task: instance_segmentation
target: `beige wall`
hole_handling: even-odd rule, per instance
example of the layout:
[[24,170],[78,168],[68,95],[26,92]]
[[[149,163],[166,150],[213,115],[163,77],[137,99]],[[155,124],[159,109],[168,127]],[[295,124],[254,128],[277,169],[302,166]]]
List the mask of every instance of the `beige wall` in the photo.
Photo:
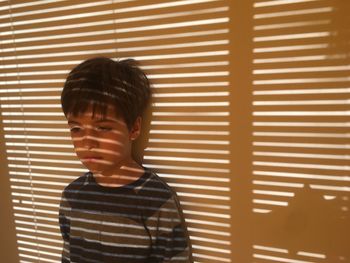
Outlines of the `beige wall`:
[[[223,47],[204,47],[204,51],[229,49],[229,56],[207,57],[208,61],[227,60],[229,65],[218,67],[218,71],[228,71],[230,76],[202,77],[197,81],[228,81],[229,85],[224,87],[229,93],[229,107],[217,107],[217,111],[228,111],[230,116],[216,119],[230,122],[230,136],[221,138],[229,140],[229,154],[223,156],[231,162],[225,166],[230,172],[227,176],[230,180],[229,185],[223,185],[219,182],[206,183],[210,186],[229,187],[230,191],[219,193],[231,199],[225,203],[219,200],[210,200],[207,204],[226,205],[231,208],[217,213],[231,218],[207,218],[214,222],[231,223],[224,229],[232,235],[221,239],[226,245],[214,243],[218,237],[194,232],[194,236],[215,240],[196,243],[214,249],[206,251],[205,247],[196,250],[205,255],[198,261],[205,263],[217,262],[204,256],[220,256],[223,262],[247,263],[254,262],[281,262],[272,258],[282,257],[300,262],[344,263],[350,260],[348,247],[350,234],[349,219],[349,126],[337,125],[343,123],[349,124],[349,102],[338,103],[349,99],[349,91],[321,93],[253,96],[254,91],[312,90],[349,89],[349,71],[340,68],[349,64],[349,1],[308,1],[298,4],[254,8],[252,4],[264,1],[249,1],[227,0],[221,5],[229,7],[230,22],[222,26],[229,29],[229,33],[217,37],[229,37],[229,43]],[[0,261],[6,263],[18,263],[15,230],[2,127],[0,127],[1,179]],[[260,108],[252,105],[254,100],[278,102],[285,101],[338,100],[337,104],[264,106]],[[265,37],[312,32],[331,32],[329,37],[306,37],[298,39],[271,40],[254,42],[254,37]],[[328,10],[331,5],[334,11],[300,16],[290,16],[252,20],[256,13],[263,14],[294,11],[301,13],[305,10]],[[309,45],[328,44],[327,48],[254,53],[254,48],[270,48],[288,46]],[[253,127],[253,121],[267,122],[316,123],[334,123],[335,126],[280,126]],[[314,112],[316,116],[253,116],[253,111]],[[153,74],[215,71],[212,67],[201,68],[170,69],[166,67],[149,70]],[[320,23],[313,26],[297,27],[282,27],[278,29],[253,30],[254,25],[297,24],[301,21]],[[290,154],[308,154],[314,157],[297,158],[290,156],[253,156],[253,151],[282,152]],[[254,185],[253,180],[306,185],[302,188],[289,188],[282,186]],[[254,80],[292,80],[305,79],[301,82],[264,85],[253,85]],[[154,60],[143,61],[146,66],[198,61],[194,58],[176,61]],[[325,148],[273,146],[272,143],[299,144],[318,144],[329,146]],[[253,194],[254,189],[261,191],[292,192],[294,197]],[[297,72],[253,74],[253,70],[276,69],[299,69]],[[289,62],[253,64],[254,59],[275,59],[292,58]],[[254,199],[289,202],[287,206],[264,204],[254,204]],[[327,259],[311,258],[298,254],[301,250],[327,255]],[[290,136],[280,137],[272,135],[264,136],[254,136],[253,131],[269,133],[296,133]],[[309,190],[312,184],[336,187],[343,190]],[[202,214],[188,215],[199,220],[205,218],[204,212],[217,212],[208,208],[197,208]],[[324,56],[323,60],[302,60],[295,62],[293,57]],[[219,164],[188,163],[187,166],[217,168]],[[185,189],[178,188],[184,192],[204,194],[206,190],[189,187]],[[289,252],[284,254],[271,250],[261,251],[263,246],[283,249]],[[119,53],[125,56],[152,54],[157,52],[141,52]],[[301,164],[297,167],[273,166],[268,163]],[[303,72],[303,68],[311,67],[331,70]],[[330,113],[338,111],[345,115],[316,115],[321,111]],[[271,210],[271,213],[252,213],[253,208]],[[197,51],[198,47],[189,47],[179,51],[189,53]],[[158,102],[181,102],[182,98],[163,99]],[[269,175],[254,175],[254,170],[269,171]],[[270,146],[254,147],[253,142],[270,143]],[[253,258],[258,253],[271,257],[270,259]],[[323,195],[336,196],[334,201],[324,200]],[[167,109],[180,112],[193,110],[184,107],[180,109]],[[180,157],[199,157],[191,153],[183,153]],[[154,79],[163,85],[173,80]],[[60,62],[69,60],[65,57],[52,57]],[[204,225],[205,230],[216,230],[214,226]],[[308,174],[317,175],[319,179],[303,177]],[[198,92],[197,88],[189,87],[186,92]],[[176,135],[163,135],[159,137],[174,139]],[[285,175],[273,178],[272,174],[278,172]],[[124,49],[129,45],[148,45],[143,43],[125,44]],[[254,161],[267,163],[264,165],[253,165]],[[83,56],[67,58],[72,60],[83,59]],[[67,69],[59,64],[54,70]],[[157,40],[151,45],[160,45],[162,40]],[[16,63],[9,59],[5,63],[12,65]],[[300,175],[300,177],[287,176],[288,173]],[[197,41],[196,35],[187,41]],[[159,30],[160,34],[167,34],[166,30]],[[212,91],[216,87],[211,87],[203,91]],[[314,137],[300,135],[314,133]],[[193,175],[203,175],[194,170]],[[217,194],[216,189],[207,193]],[[71,52],[71,46],[63,51]],[[144,1],[135,1],[128,4],[140,3]],[[9,76],[8,80],[12,81],[16,78]],[[182,43],[180,38],[173,43]],[[332,155],[333,159],[321,156]],[[28,104],[38,102],[26,100]],[[38,109],[39,113],[48,109]],[[261,245],[257,250],[253,245]],[[59,75],[51,78],[64,78]],[[25,64],[27,60],[17,62]],[[161,130],[168,127],[156,127]],[[187,127],[175,127],[180,130]],[[188,211],[194,207],[185,207]],[[38,66],[38,71],[45,70]],[[179,184],[178,179],[171,179]],[[24,80],[32,78],[23,76]],[[307,165],[316,166],[311,169]],[[146,31],[140,34],[150,34]]]

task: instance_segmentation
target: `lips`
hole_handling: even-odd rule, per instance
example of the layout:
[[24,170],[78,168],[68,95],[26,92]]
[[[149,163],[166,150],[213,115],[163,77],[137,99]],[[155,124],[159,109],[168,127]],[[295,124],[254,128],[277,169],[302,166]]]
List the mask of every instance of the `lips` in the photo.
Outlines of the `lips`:
[[100,160],[102,160],[102,158],[98,156],[86,156],[82,158],[82,161],[87,162],[92,162]]

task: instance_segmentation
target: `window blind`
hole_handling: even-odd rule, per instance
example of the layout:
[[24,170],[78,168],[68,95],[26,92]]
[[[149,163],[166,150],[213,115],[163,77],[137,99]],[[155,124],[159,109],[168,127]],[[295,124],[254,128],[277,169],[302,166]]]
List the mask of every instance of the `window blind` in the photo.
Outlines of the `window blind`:
[[254,229],[253,256],[254,262],[346,262],[350,260],[348,247],[349,241],[349,107],[349,24],[348,13],[350,4],[346,1],[321,1],[315,0],[285,1],[254,1],[253,78],[253,203],[254,222],[259,226]]
[[[0,50],[1,54],[0,77],[0,98],[2,124],[7,158],[20,262],[59,262],[62,242],[58,228],[57,215],[59,198],[63,187],[85,171],[73,152],[65,119],[60,109],[59,98],[65,77],[71,68],[85,59],[99,55],[115,58],[134,58],[139,60],[153,83],[154,102],[150,136],[143,164],[155,170],[178,192],[190,232],[196,262],[239,262],[347,262],[350,258],[348,249],[349,239],[349,7],[349,1],[329,0],[310,0],[238,1],[216,0],[143,1],[139,0],[91,1],[27,1],[0,1]],[[253,68],[249,75],[242,65]]]
[[228,1],[210,0],[164,1],[157,0],[143,1],[132,0],[97,1],[4,1],[0,1],[1,53],[1,110],[9,172],[20,262],[59,262],[62,246],[58,225],[58,206],[62,189],[71,181],[86,171],[75,156],[64,117],[60,108],[59,97],[65,78],[70,69],[85,59],[100,55],[116,58],[134,58],[139,61],[153,83],[154,101],[149,142],[145,154],[144,165],[156,170],[178,193],[188,226],[196,262],[231,262],[230,195],[229,120],[229,65],[228,58],[229,52]]

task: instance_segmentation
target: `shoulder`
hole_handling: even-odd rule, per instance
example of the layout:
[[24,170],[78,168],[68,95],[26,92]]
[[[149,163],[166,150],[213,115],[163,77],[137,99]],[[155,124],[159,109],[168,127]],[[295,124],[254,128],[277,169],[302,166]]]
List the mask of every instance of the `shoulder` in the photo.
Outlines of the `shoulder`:
[[87,172],[88,173],[85,173],[70,183],[64,188],[63,193],[64,196],[68,197],[80,191],[83,187],[88,185],[90,181],[90,179],[91,173]]
[[176,195],[176,192],[169,186],[167,182],[156,173],[150,169],[146,168],[145,171],[145,175],[147,175],[143,177],[142,183],[138,186],[138,190],[140,194],[150,195],[154,195],[166,197],[166,196],[169,198]]
[[177,210],[179,209],[179,201],[175,190],[170,187],[165,180],[158,175],[154,172],[146,168],[146,176],[144,176],[142,184],[138,186],[137,194],[140,198],[139,199],[142,204],[149,209],[154,211],[161,211],[158,209],[165,208],[169,208]]

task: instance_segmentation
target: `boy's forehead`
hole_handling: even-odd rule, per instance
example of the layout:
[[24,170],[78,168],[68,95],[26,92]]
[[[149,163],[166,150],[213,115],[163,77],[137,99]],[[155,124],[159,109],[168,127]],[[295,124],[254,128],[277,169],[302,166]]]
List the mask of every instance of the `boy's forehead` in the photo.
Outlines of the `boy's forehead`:
[[117,118],[118,114],[117,116],[116,107],[114,106],[109,104],[108,106],[106,103],[106,110],[105,114],[100,113],[102,112],[96,111],[94,113],[92,104],[91,106],[90,104],[87,109],[83,112],[77,115],[73,115],[72,113],[68,113],[67,115],[67,119],[69,120],[74,119],[81,119],[79,118],[90,119],[96,121],[106,120],[109,121],[119,121],[119,118]]

